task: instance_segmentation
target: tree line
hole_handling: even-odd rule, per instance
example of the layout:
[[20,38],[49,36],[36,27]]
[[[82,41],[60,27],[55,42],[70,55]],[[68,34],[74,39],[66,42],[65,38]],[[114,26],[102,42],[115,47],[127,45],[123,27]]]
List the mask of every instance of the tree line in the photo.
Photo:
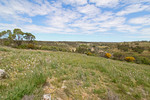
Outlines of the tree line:
[[20,46],[21,45],[23,41],[27,41],[28,43],[32,43],[35,39],[36,38],[33,34],[26,32],[27,33],[24,32],[20,29],[17,28],[13,30],[13,32],[10,31],[12,30],[8,30],[0,32],[0,38],[2,42],[4,41],[9,45],[11,45],[13,43],[17,45],[18,46]]

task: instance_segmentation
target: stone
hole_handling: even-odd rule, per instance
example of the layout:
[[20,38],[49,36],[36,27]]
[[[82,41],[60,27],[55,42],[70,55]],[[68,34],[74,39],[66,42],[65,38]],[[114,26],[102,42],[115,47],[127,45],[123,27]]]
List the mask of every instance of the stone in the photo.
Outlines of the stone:
[[51,100],[51,94],[44,94],[43,96],[43,100]]
[[6,78],[7,74],[6,74],[5,70],[0,69],[0,79],[2,79]]
[[29,95],[25,95],[22,99],[23,100],[34,100],[34,96],[33,95],[27,96]]
[[67,88],[67,86],[63,86],[60,88],[65,89]]

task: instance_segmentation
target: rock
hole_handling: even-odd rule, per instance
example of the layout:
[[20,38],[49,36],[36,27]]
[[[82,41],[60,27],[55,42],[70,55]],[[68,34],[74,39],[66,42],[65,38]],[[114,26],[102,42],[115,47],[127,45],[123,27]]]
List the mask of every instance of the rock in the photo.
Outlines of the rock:
[[68,86],[65,86],[66,81],[64,80],[61,88],[64,89],[68,88],[66,87]]
[[55,99],[57,100],[64,100],[58,97],[58,98]]
[[44,94],[43,96],[43,100],[51,100],[51,94]]
[[7,74],[6,74],[5,70],[0,69],[0,79],[2,79],[6,78]]
[[120,100],[118,96],[111,91],[109,89],[107,95],[107,100]]
[[67,88],[67,86],[63,86],[60,88],[65,89]]
[[34,96],[33,95],[29,96],[25,95],[22,99],[23,100],[34,100]]

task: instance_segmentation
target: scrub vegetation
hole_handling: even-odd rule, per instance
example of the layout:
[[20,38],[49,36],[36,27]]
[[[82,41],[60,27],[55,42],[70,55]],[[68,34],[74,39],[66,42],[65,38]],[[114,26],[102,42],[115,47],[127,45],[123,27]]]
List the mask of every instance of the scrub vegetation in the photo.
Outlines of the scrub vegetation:
[[[111,59],[123,61],[133,62],[139,64],[143,64],[150,65],[150,41],[143,41],[125,42],[68,42],[70,41],[66,42],[60,41],[62,42],[56,41],[35,41],[36,37],[32,34],[30,33],[22,32],[21,29],[14,29],[12,33],[10,30],[8,30],[0,32],[0,45],[2,45],[20,49],[27,49],[44,50],[53,51],[72,52],[77,53],[86,54],[90,56],[105,57]],[[127,60],[126,57],[128,57],[135,58],[131,61]]]

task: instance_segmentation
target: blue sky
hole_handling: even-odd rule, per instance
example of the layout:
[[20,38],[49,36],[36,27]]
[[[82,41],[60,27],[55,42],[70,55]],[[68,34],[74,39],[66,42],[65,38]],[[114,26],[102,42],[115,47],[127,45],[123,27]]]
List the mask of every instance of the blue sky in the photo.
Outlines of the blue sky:
[[15,28],[19,28],[23,31],[33,33],[36,37],[37,40],[52,41],[101,41],[110,42],[131,41],[146,40],[150,40],[150,0],[0,0],[0,31],[6,30],[8,29],[12,30]]

